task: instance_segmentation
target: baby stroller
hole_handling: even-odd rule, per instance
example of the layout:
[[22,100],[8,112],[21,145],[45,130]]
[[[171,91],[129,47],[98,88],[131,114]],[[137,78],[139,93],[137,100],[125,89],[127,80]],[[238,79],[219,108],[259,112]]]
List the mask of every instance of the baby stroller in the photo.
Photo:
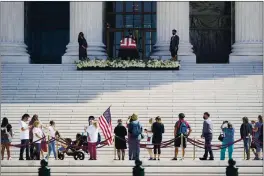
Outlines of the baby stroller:
[[63,138],[59,137],[59,142],[61,143],[61,147],[58,150],[58,159],[63,160],[64,160],[65,154],[68,156],[74,156],[72,157],[76,160],[84,160],[85,156],[83,152],[79,150],[81,149],[83,144],[82,140],[78,138],[76,141],[73,141],[69,138]]

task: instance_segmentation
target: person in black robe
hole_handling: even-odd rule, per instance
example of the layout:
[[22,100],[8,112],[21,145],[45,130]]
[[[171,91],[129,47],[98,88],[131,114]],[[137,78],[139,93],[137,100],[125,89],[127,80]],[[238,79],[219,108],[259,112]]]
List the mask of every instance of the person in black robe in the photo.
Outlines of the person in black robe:
[[161,118],[158,115],[155,120],[157,121],[153,123],[152,128],[153,137],[152,138],[152,143],[154,146],[154,160],[156,160],[156,156],[158,153],[158,160],[160,160],[160,156],[161,152],[160,146],[162,141],[162,135],[164,132],[164,126],[161,122]]
[[124,160],[125,154],[125,149],[127,149],[126,143],[126,139],[125,138],[127,135],[127,129],[122,125],[122,121],[120,118],[118,121],[118,125],[116,126],[114,130],[115,138],[115,148],[117,149],[118,159],[121,160],[121,151],[122,153],[122,160]]
[[179,36],[175,34],[178,32],[174,29],[173,28],[172,33],[173,37],[172,35],[170,43],[170,48],[171,56],[173,60],[177,61],[177,56],[179,41]]
[[78,36],[79,50],[79,60],[82,60],[87,59],[87,49],[88,45],[86,39],[85,40],[83,32],[80,32]]

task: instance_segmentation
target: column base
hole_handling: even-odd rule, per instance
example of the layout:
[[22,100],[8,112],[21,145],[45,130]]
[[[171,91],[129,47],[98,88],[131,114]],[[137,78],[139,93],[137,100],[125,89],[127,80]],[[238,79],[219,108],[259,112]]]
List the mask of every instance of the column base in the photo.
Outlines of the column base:
[[[178,60],[181,60],[181,62],[196,63],[196,56],[193,52],[192,50],[192,46],[190,43],[186,42],[180,42],[179,46],[178,55]],[[152,58],[156,59],[160,59],[164,60],[171,59],[171,54],[169,50],[169,48],[170,44],[167,42],[160,42],[155,45],[155,50],[151,57]]]
[[230,64],[234,63],[238,64],[236,63],[243,63],[258,64],[262,64],[263,62],[263,56],[244,56],[234,55],[230,55],[229,58],[229,62]]
[[[105,47],[102,42],[101,44],[100,42],[98,43],[88,43],[87,54],[88,58],[93,59],[107,59],[107,55],[105,51]],[[79,55],[78,50],[79,52],[79,47],[77,43],[70,43],[67,45],[67,49],[66,52],[62,58],[62,64],[71,64],[75,62],[75,61],[79,61]]]
[[250,43],[242,42],[238,42],[234,44],[233,43],[232,50],[232,54],[231,52],[230,56],[258,56],[263,55],[263,44],[262,42]]
[[30,57],[25,55],[26,56],[20,56],[17,55],[13,56],[0,56],[1,58],[1,63],[4,64],[30,64]]

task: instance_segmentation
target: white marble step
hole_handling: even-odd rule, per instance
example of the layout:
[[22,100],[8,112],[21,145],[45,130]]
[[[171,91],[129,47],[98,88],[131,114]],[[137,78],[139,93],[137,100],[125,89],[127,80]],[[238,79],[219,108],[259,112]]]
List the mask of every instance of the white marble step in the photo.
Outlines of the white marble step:
[[[147,175],[151,175],[155,176],[160,175],[174,176],[179,175],[185,176],[211,175],[209,176],[220,175],[224,175],[226,165],[227,165],[226,161],[215,161],[211,162],[205,161],[170,161],[166,160],[158,161],[151,161],[143,160],[143,166]],[[133,161],[113,161],[108,159],[103,161],[49,161],[49,166],[51,169],[52,175],[69,175],[76,174],[74,175],[82,174],[98,176],[99,175],[121,175],[125,176],[130,174],[131,176],[132,168],[134,165]],[[2,161],[1,175],[16,174],[20,173],[27,174],[32,174],[36,173],[39,166],[39,161]],[[262,173],[262,165],[261,161],[237,161],[237,165],[239,168],[239,173],[245,175],[251,175],[255,176]]]

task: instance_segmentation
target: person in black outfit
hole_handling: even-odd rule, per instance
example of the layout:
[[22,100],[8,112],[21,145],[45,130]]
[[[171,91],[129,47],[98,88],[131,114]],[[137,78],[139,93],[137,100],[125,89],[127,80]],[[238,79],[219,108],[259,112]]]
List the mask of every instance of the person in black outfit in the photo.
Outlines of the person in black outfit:
[[171,37],[170,46],[170,50],[172,58],[172,59],[176,61],[177,60],[177,56],[179,41],[179,36],[175,34],[178,32],[174,29],[172,30],[172,34],[173,36]]
[[115,138],[115,147],[117,150],[118,159],[121,160],[121,151],[122,153],[122,160],[124,160],[125,156],[125,149],[127,149],[125,136],[127,136],[127,129],[122,125],[122,121],[120,118],[118,121],[118,125],[116,126],[114,130]]
[[86,39],[85,40],[83,32],[80,32],[78,36],[79,50],[79,60],[82,60],[87,59],[87,49],[88,45]]
[[10,147],[11,141],[10,137],[12,138],[13,136],[12,127],[9,123],[7,118],[5,116],[2,120],[1,127],[1,156],[3,161],[4,159],[5,148],[7,151],[7,160],[10,160],[11,158],[10,151]]
[[153,137],[152,138],[152,142],[154,146],[154,160],[156,160],[156,159],[157,149],[158,151],[158,160],[160,160],[160,156],[161,152],[160,146],[162,141],[162,135],[164,132],[164,126],[161,122],[161,118],[159,116],[155,118],[156,122],[153,123],[152,128]]
[[244,144],[244,149],[246,153],[247,159],[248,161],[250,158],[250,152],[249,147],[251,142],[250,137],[252,133],[252,126],[253,125],[249,124],[248,118],[247,117],[243,117],[243,122],[240,128],[240,133],[242,140],[243,138]]
[[236,162],[232,159],[229,159],[228,162],[229,165],[227,166],[226,171],[226,176],[238,176],[238,168],[235,167]]

